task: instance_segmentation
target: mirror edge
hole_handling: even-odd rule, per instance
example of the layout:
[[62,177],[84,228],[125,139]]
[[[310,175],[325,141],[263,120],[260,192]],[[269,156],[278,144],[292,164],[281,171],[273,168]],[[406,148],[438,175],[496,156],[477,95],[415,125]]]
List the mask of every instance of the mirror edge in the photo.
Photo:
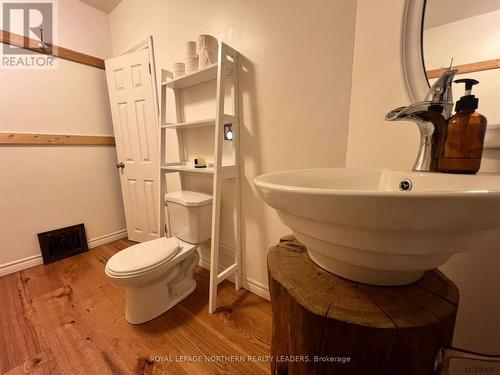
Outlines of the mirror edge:
[[404,17],[403,18],[403,34],[402,53],[403,71],[409,96],[414,103],[423,100],[427,93],[430,87],[426,76],[422,45],[423,43],[423,26],[426,0],[406,0]]

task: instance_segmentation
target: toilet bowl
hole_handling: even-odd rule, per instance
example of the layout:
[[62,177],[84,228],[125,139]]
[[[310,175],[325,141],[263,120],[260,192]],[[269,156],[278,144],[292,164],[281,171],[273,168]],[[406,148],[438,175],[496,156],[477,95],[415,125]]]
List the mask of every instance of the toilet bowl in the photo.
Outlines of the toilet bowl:
[[105,273],[109,280],[115,284],[127,289],[126,308],[126,320],[132,324],[140,324],[153,319],[170,309],[194,291],[196,284],[193,278],[193,269],[198,264],[199,258],[196,245],[185,242],[175,237],[167,238],[163,237],[132,246],[117,253],[110,258],[106,264]]
[[140,324],[153,319],[171,308],[194,291],[196,284],[193,278],[193,270],[200,260],[196,245],[210,238],[212,196],[203,193],[188,191],[171,192],[165,195],[166,211],[175,237],[166,238],[164,237],[134,245],[119,252],[112,256],[106,264],[105,273],[110,281],[117,285],[127,289],[126,320],[132,324]]

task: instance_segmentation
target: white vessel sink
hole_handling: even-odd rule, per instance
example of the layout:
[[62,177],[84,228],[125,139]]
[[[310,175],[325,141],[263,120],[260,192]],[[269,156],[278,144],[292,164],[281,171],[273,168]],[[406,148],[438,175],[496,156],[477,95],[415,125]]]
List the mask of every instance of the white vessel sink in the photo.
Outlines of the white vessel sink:
[[[297,239],[305,245],[311,259],[325,269],[340,276],[363,283],[378,285],[404,285],[418,280],[425,271],[443,265],[453,254],[481,248],[484,232],[500,227],[500,176],[491,174],[461,175],[362,169],[327,168],[321,169],[292,170],[267,174],[255,178],[254,183],[264,200],[277,211],[283,223],[291,228]],[[401,182],[407,179],[411,181],[412,190],[400,191]],[[407,188],[410,184],[405,182],[403,187]]]

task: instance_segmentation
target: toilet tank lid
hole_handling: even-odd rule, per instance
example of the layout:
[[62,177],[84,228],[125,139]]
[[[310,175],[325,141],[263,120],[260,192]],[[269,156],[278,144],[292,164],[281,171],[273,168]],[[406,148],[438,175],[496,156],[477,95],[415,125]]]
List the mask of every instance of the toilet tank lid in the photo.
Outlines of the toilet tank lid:
[[165,194],[165,201],[170,202],[176,203],[180,204],[184,206],[202,206],[207,205],[212,203],[212,196],[208,194],[198,192],[190,191],[176,191],[178,192],[173,192]]

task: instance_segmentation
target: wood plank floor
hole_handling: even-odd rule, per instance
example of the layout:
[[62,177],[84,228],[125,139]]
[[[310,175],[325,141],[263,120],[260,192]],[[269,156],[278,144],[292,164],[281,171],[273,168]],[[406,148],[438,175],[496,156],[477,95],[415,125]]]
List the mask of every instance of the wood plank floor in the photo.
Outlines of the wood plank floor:
[[[0,278],[0,374],[192,374],[270,374],[269,361],[254,361],[270,355],[271,329],[271,306],[269,302],[245,290],[235,291],[232,283],[225,281],[219,287],[219,307],[214,315],[208,314],[208,271],[200,267],[195,270],[197,289],[189,297],[161,316],[145,324],[132,326],[124,320],[125,291],[107,281],[104,272],[106,261],[116,252],[135,243],[127,240],[118,240],[73,257],[45,266],[38,266]],[[161,356],[154,361],[149,356]]]

